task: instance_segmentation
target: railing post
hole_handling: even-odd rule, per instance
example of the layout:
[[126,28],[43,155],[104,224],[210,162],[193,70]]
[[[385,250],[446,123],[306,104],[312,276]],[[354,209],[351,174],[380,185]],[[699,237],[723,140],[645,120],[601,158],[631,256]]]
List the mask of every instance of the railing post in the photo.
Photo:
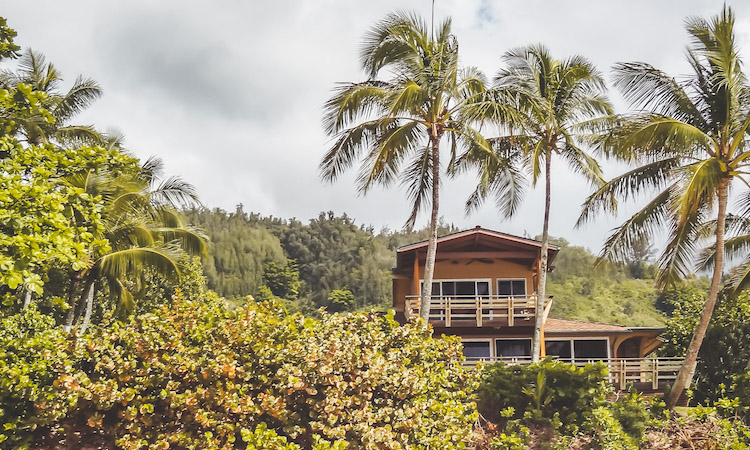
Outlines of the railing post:
[[446,327],[450,327],[451,325],[451,312],[450,297],[447,297],[445,301],[445,305],[446,323]]
[[652,388],[655,390],[659,389],[658,388],[658,375],[659,371],[658,364],[658,358],[654,358],[652,364]]
[[476,303],[476,319],[477,327],[482,327],[482,307],[481,300],[479,296],[475,297]]
[[626,368],[627,364],[625,359],[621,359],[620,362],[620,374],[619,379],[620,377],[619,387],[622,391],[626,383]]
[[514,326],[514,313],[513,296],[511,295],[512,296],[508,296],[508,326]]

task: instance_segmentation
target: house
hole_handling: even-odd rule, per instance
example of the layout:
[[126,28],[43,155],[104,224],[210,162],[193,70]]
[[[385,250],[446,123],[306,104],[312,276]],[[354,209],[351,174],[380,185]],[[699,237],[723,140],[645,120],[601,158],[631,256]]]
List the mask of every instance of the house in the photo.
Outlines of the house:
[[[530,361],[536,311],[536,293],[538,287],[541,245],[539,241],[477,227],[438,238],[429,320],[437,335],[461,335],[467,361],[503,361],[520,363]],[[624,326],[547,317],[554,299],[550,296],[544,303],[541,355],[577,363],[602,361],[621,366],[633,363],[653,365],[653,359],[643,359],[663,342],[658,336],[662,329]],[[396,265],[393,269],[393,306],[399,319],[404,321],[417,316],[428,242],[423,241],[398,248]],[[550,245],[548,251],[548,265],[552,267],[560,247]],[[622,377],[636,375],[630,366],[626,369],[621,367]],[[652,381],[658,384],[666,375],[657,373]],[[669,373],[675,362],[669,361],[669,370],[656,370]]]

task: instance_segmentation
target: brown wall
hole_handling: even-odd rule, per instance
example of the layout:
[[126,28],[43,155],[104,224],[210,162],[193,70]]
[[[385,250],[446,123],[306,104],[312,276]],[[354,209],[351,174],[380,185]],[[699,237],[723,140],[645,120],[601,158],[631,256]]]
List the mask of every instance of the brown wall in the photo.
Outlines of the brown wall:
[[[478,260],[460,260],[456,261],[446,260],[436,261],[434,280],[447,279],[491,279],[491,293],[496,294],[497,278],[525,278],[527,294],[535,292],[534,281],[534,273],[528,265],[500,260],[495,260],[483,262]],[[404,310],[405,299],[406,295],[417,295],[414,281],[411,275],[408,279],[393,279],[394,309],[401,312]],[[424,274],[424,264],[419,265],[419,278],[422,279]]]

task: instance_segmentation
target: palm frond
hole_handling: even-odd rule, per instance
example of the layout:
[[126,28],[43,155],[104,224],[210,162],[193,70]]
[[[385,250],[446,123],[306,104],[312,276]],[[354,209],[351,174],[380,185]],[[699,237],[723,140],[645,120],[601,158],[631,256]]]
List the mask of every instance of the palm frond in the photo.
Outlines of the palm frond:
[[407,198],[411,199],[412,209],[410,214],[405,224],[405,229],[412,229],[416,221],[418,214],[431,197],[431,189],[433,181],[432,176],[432,165],[431,150],[429,146],[425,146],[423,150],[414,157],[411,163],[403,173],[401,183],[407,187]]
[[388,186],[397,179],[401,162],[406,154],[416,148],[422,143],[425,129],[421,123],[414,121],[408,122],[402,125],[396,121],[389,121],[386,128],[379,133],[378,140],[374,143],[368,156],[363,160],[357,181],[360,191],[366,193],[375,183]]
[[103,91],[101,87],[95,80],[78,76],[70,90],[61,98],[52,112],[58,123],[63,123],[69,120],[87,108],[102,95]]
[[143,271],[144,267],[150,267],[167,276],[176,279],[180,279],[180,272],[177,261],[178,261],[180,254],[179,248],[169,245],[164,245],[159,247],[155,246],[147,247],[138,247],[119,250],[104,255],[99,259],[98,264],[103,275],[120,279],[123,279]]

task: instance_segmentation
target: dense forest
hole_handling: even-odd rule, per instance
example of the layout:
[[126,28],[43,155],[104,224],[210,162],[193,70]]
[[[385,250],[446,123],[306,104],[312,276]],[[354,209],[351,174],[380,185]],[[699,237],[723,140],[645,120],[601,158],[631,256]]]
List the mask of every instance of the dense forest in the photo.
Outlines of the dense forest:
[[[240,205],[233,213],[217,209],[194,209],[186,212],[186,217],[209,237],[208,256],[202,261],[209,288],[228,298],[250,295],[258,296],[264,283],[264,269],[271,264],[292,265],[299,275],[300,286],[297,295],[287,299],[296,307],[308,313],[323,306],[332,311],[368,309],[387,310],[392,304],[390,270],[395,263],[395,252],[398,247],[427,239],[427,228],[418,231],[374,230],[372,226],[359,225],[350,217],[323,213],[305,223],[297,219],[284,219],[248,213]],[[552,238],[553,242],[561,247],[550,276],[549,291],[555,300],[551,314],[555,317],[613,323],[635,326],[662,326],[665,320],[665,308],[659,300],[664,294],[655,287],[654,276],[655,270],[650,259],[653,253],[645,242],[643,251],[634,253],[627,264],[594,266],[597,258],[589,249],[571,245],[563,238]],[[332,304],[331,292],[349,290],[353,295],[353,303],[344,305]],[[440,228],[440,236],[458,230],[455,226],[443,223]]]

